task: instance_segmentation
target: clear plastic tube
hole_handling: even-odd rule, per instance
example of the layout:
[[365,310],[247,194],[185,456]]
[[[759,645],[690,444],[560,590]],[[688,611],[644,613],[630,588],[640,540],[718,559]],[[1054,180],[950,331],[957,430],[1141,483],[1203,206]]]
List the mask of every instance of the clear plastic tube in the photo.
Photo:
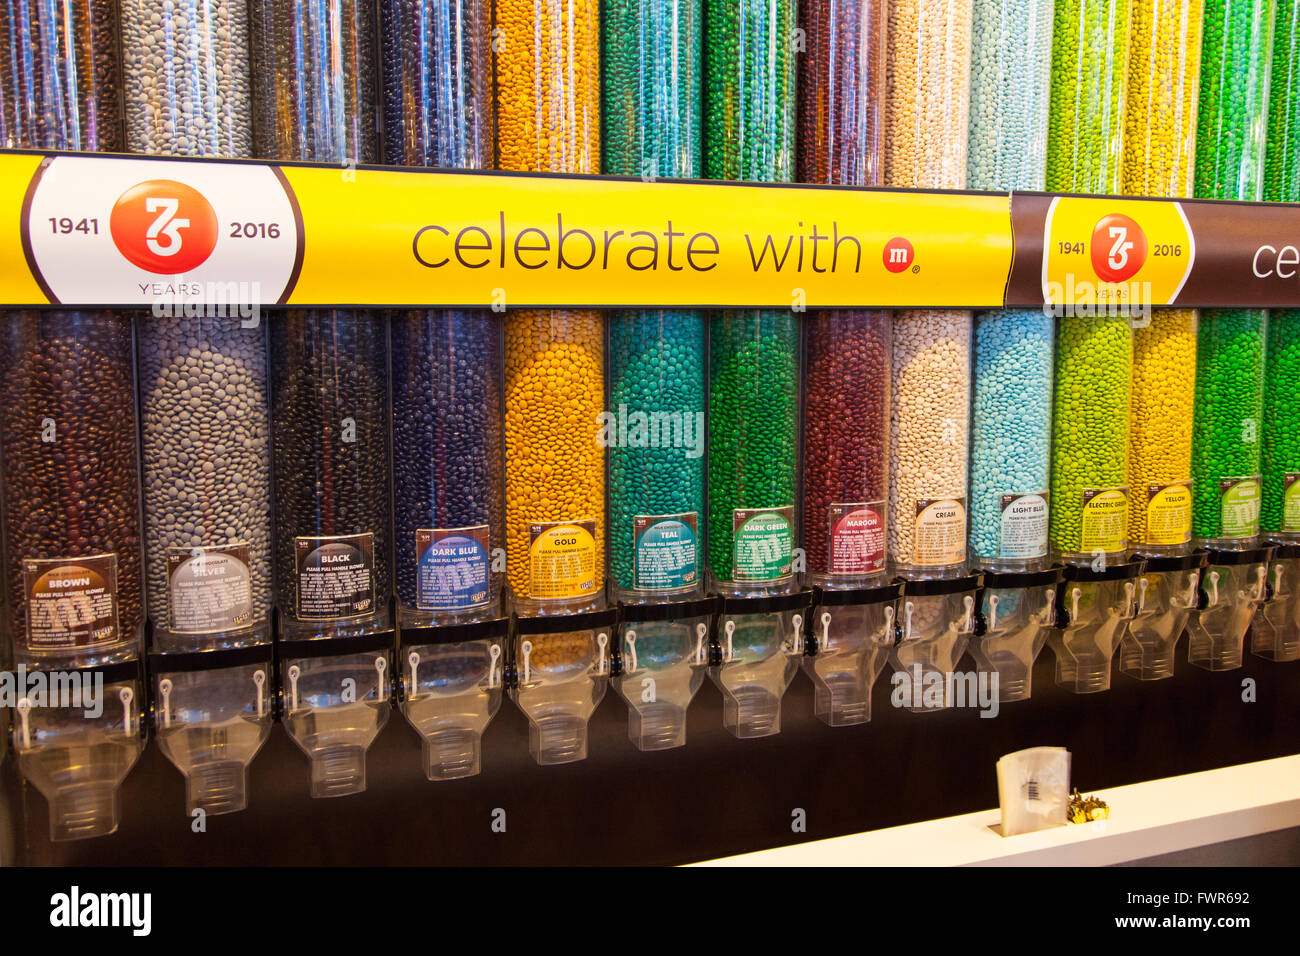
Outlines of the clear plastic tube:
[[1131,323],[1127,315],[1069,316],[1059,322],[1055,366],[1049,541],[1053,551],[1070,563],[1090,563],[1100,554],[1110,558],[1122,555],[1127,547],[1129,497],[1126,483],[1133,352]]
[[1195,172],[1195,195],[1199,198],[1257,200],[1262,199],[1265,141],[1267,125],[1270,53],[1273,47],[1274,0],[1205,0]]
[[5,574],[13,620],[15,663],[45,666],[83,666],[131,659],[138,653],[142,627],[141,547],[134,369],[130,319],[108,312],[15,312],[7,315],[0,344],[0,444],[3,448],[3,504],[5,512]]
[[[265,326],[233,315],[189,318],[141,317],[138,327],[145,531],[149,608],[156,648],[167,651],[235,645],[268,639],[271,599],[270,432]],[[123,83],[128,109],[127,145],[132,151],[154,154],[244,158],[252,154],[252,111],[248,12],[246,3],[213,0],[177,5],[166,0],[127,0],[122,7]]]
[[1128,74],[1130,38],[1130,0],[1056,0],[1052,52],[1052,83],[1048,133],[1046,188],[1051,191],[1115,194],[1121,190],[1125,93]]
[[[605,400],[603,319],[597,311],[530,311],[509,312],[505,325],[506,534],[509,584],[522,614],[567,613],[603,605],[606,506],[604,456],[598,441],[599,419]],[[593,173],[599,171],[599,23],[597,0],[556,0],[541,9],[524,0],[496,0],[496,28],[506,39],[496,47],[498,152],[499,168],[527,172]]]
[[255,154],[268,159],[347,164],[375,162],[379,156],[376,99],[375,0],[248,0],[251,25]]
[[708,0],[706,5],[704,61],[704,175],[710,179],[764,182],[790,182],[795,170],[793,138],[796,109],[796,58],[791,40],[797,19],[794,0]]
[[[971,312],[951,310],[897,312],[893,322],[890,460],[891,483],[888,522],[888,555],[894,566],[908,575],[925,577],[958,574],[966,561],[969,417],[971,398]],[[885,185],[907,188],[958,189],[966,187],[973,2],[969,0],[905,0],[889,3],[889,53],[887,75],[887,127],[891,132],[885,159]]]
[[[801,523],[809,578],[822,586],[855,587],[884,572],[888,468],[891,314],[878,310],[834,310],[815,313],[805,320],[804,511]],[[801,4],[800,15],[808,50],[801,57],[798,157],[801,182],[844,185],[880,185],[884,173],[887,22],[884,0],[853,4],[816,0]]]
[[[727,594],[780,593],[794,588],[793,549],[797,534],[797,504],[799,326],[793,313],[729,311],[712,315],[709,334],[709,571],[714,587]],[[795,58],[790,40],[796,23],[794,5],[786,0],[711,0],[705,17],[704,140],[705,174],[708,178],[789,183],[795,172]]]
[[[1271,311],[1269,318],[1266,364],[1262,463],[1263,485],[1261,531],[1289,541],[1300,540],[1300,309]],[[1275,20],[1265,170],[1264,198],[1269,201],[1300,202],[1300,0],[1280,0]]]
[[[703,588],[703,552],[706,327],[703,314],[695,311],[619,311],[608,314],[609,424],[607,439],[610,531],[609,570],[614,596],[623,601],[644,601],[668,595],[687,597]],[[604,172],[631,176],[697,178],[701,170],[701,0],[616,1],[605,4],[602,21]],[[657,628],[640,627],[641,657],[651,661],[658,656]]]
[[8,2],[0,19],[0,147],[120,152],[123,141],[116,4],[111,0],[43,0],[19,4]]
[[[1193,536],[1212,547],[1251,547],[1258,536],[1261,499],[1261,439],[1267,313],[1261,309],[1203,310],[1198,335],[1193,460]],[[1276,4],[1262,0],[1206,0],[1195,174],[1196,196],[1204,198],[1256,201],[1262,198],[1268,111],[1269,67]]]
[[[1041,311],[1001,310],[976,315],[974,327],[974,368],[969,501],[971,558],[984,568],[1025,569],[1042,565],[1047,553],[1048,480],[1054,320]],[[974,189],[1044,189],[1054,0],[976,0],[973,13],[970,130],[967,184]]]
[[388,437],[387,327],[383,318],[357,311],[289,312],[272,320],[270,333],[275,495],[275,559],[281,634],[297,639],[369,633],[388,626],[388,600],[391,593]]
[[[143,621],[138,459],[136,443],[135,367],[129,319],[109,312],[14,312],[5,314],[0,339],[0,468],[3,472],[4,578],[12,624],[15,663],[81,666],[130,659],[138,653]],[[9,148],[119,151],[122,140],[115,5],[97,0],[71,0],[9,7],[0,19],[0,145]]]
[[1243,548],[1252,546],[1259,532],[1262,487],[1261,468],[1265,344],[1268,314],[1265,310],[1241,309],[1233,310],[1207,310],[1202,316],[1197,345],[1196,406],[1193,451],[1193,536],[1211,547]]
[[179,4],[171,0],[123,0],[121,7],[123,78],[126,106],[126,147],[133,152],[194,156],[242,158],[253,155],[248,3],[243,0],[191,0]]
[[974,0],[971,46],[970,137],[968,149],[968,186],[977,189],[1040,190],[1044,189],[1052,61],[1051,52],[1056,0]]
[[[458,623],[499,615],[502,575],[493,569],[492,552],[504,547],[502,402],[503,346],[501,319],[488,311],[413,311],[395,313],[391,322],[396,586],[403,625]],[[492,101],[491,4],[486,0],[423,5],[401,0],[380,0],[386,163],[447,168],[491,168],[495,159],[495,120]]]
[[[1195,310],[1157,310],[1148,323],[1135,328],[1128,475],[1130,495],[1129,544],[1135,551],[1147,555],[1186,553],[1191,547],[1191,467],[1197,316]],[[1147,0],[1133,4],[1130,61],[1126,99],[1122,189],[1129,196],[1182,197],[1191,193],[1197,115],[1203,0]]]

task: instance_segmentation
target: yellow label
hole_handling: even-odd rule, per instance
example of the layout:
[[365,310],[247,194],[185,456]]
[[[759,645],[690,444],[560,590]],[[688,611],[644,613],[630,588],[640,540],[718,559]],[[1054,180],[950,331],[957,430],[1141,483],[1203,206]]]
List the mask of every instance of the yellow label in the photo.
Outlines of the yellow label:
[[1123,551],[1127,545],[1127,533],[1129,500],[1126,487],[1106,489],[1089,489],[1084,491],[1081,521],[1081,551],[1088,552],[1100,551],[1108,553]]
[[1150,485],[1147,509],[1146,538],[1144,543],[1154,545],[1174,545],[1186,543],[1191,538],[1191,495],[1188,481],[1164,485]]
[[303,267],[289,304],[373,303],[398,305],[557,306],[704,306],[839,307],[860,305],[1001,306],[1011,262],[1012,238],[1008,197],[575,178],[283,167],[301,210],[305,243]]
[[1059,197],[1053,200],[1046,219],[1042,276],[1044,301],[1051,305],[1111,309],[1132,304],[1160,305],[1172,302],[1190,275],[1195,256],[1195,243],[1180,203],[1092,197]]
[[596,563],[597,553],[594,519],[574,522],[555,523],[537,522],[530,525],[529,572],[529,597],[533,599],[567,599],[593,595],[597,587]]
[[30,184],[42,161],[41,156],[0,153],[0,223],[6,224],[0,231],[0,303],[43,304],[49,301],[32,276],[23,247],[21,230],[15,227],[22,222],[24,201]]

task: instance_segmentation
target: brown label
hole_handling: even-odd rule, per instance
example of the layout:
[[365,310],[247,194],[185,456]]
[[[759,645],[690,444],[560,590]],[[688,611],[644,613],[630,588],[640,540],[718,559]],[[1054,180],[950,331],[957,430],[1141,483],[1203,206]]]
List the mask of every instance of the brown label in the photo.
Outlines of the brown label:
[[110,553],[79,558],[29,559],[23,561],[23,574],[27,605],[27,641],[30,648],[36,650],[71,650],[113,643],[119,639],[117,580],[117,555]]

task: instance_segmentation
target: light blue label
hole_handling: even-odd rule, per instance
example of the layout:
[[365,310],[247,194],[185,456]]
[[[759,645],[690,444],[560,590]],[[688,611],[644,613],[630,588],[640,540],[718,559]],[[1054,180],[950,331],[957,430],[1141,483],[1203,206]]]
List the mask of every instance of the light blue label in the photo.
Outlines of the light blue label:
[[484,606],[489,603],[489,579],[490,551],[488,545],[488,526],[457,529],[421,529],[416,531],[417,571],[417,607],[422,610],[462,610]]
[[695,586],[699,579],[697,548],[697,513],[660,516],[638,516],[634,517],[634,590],[682,590]]

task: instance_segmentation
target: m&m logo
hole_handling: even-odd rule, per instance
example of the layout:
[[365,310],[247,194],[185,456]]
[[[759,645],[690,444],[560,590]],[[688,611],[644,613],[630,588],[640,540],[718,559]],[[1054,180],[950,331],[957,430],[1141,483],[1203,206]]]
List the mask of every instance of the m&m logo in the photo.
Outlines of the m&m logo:
[[915,256],[914,247],[910,241],[902,237],[896,237],[889,240],[885,245],[882,257],[885,268],[892,273],[898,273],[902,272],[911,266]]
[[1133,277],[1145,262],[1148,250],[1146,236],[1136,221],[1123,214],[1110,214],[1098,221],[1094,228],[1090,244],[1092,265],[1097,276],[1104,281],[1117,283],[1126,281]]
[[137,184],[122,194],[115,203],[110,216],[110,232],[117,249],[131,263],[150,272],[163,275],[183,274],[197,268],[209,258],[216,245],[219,227],[214,208],[200,192],[182,183],[170,180],[152,180]]

